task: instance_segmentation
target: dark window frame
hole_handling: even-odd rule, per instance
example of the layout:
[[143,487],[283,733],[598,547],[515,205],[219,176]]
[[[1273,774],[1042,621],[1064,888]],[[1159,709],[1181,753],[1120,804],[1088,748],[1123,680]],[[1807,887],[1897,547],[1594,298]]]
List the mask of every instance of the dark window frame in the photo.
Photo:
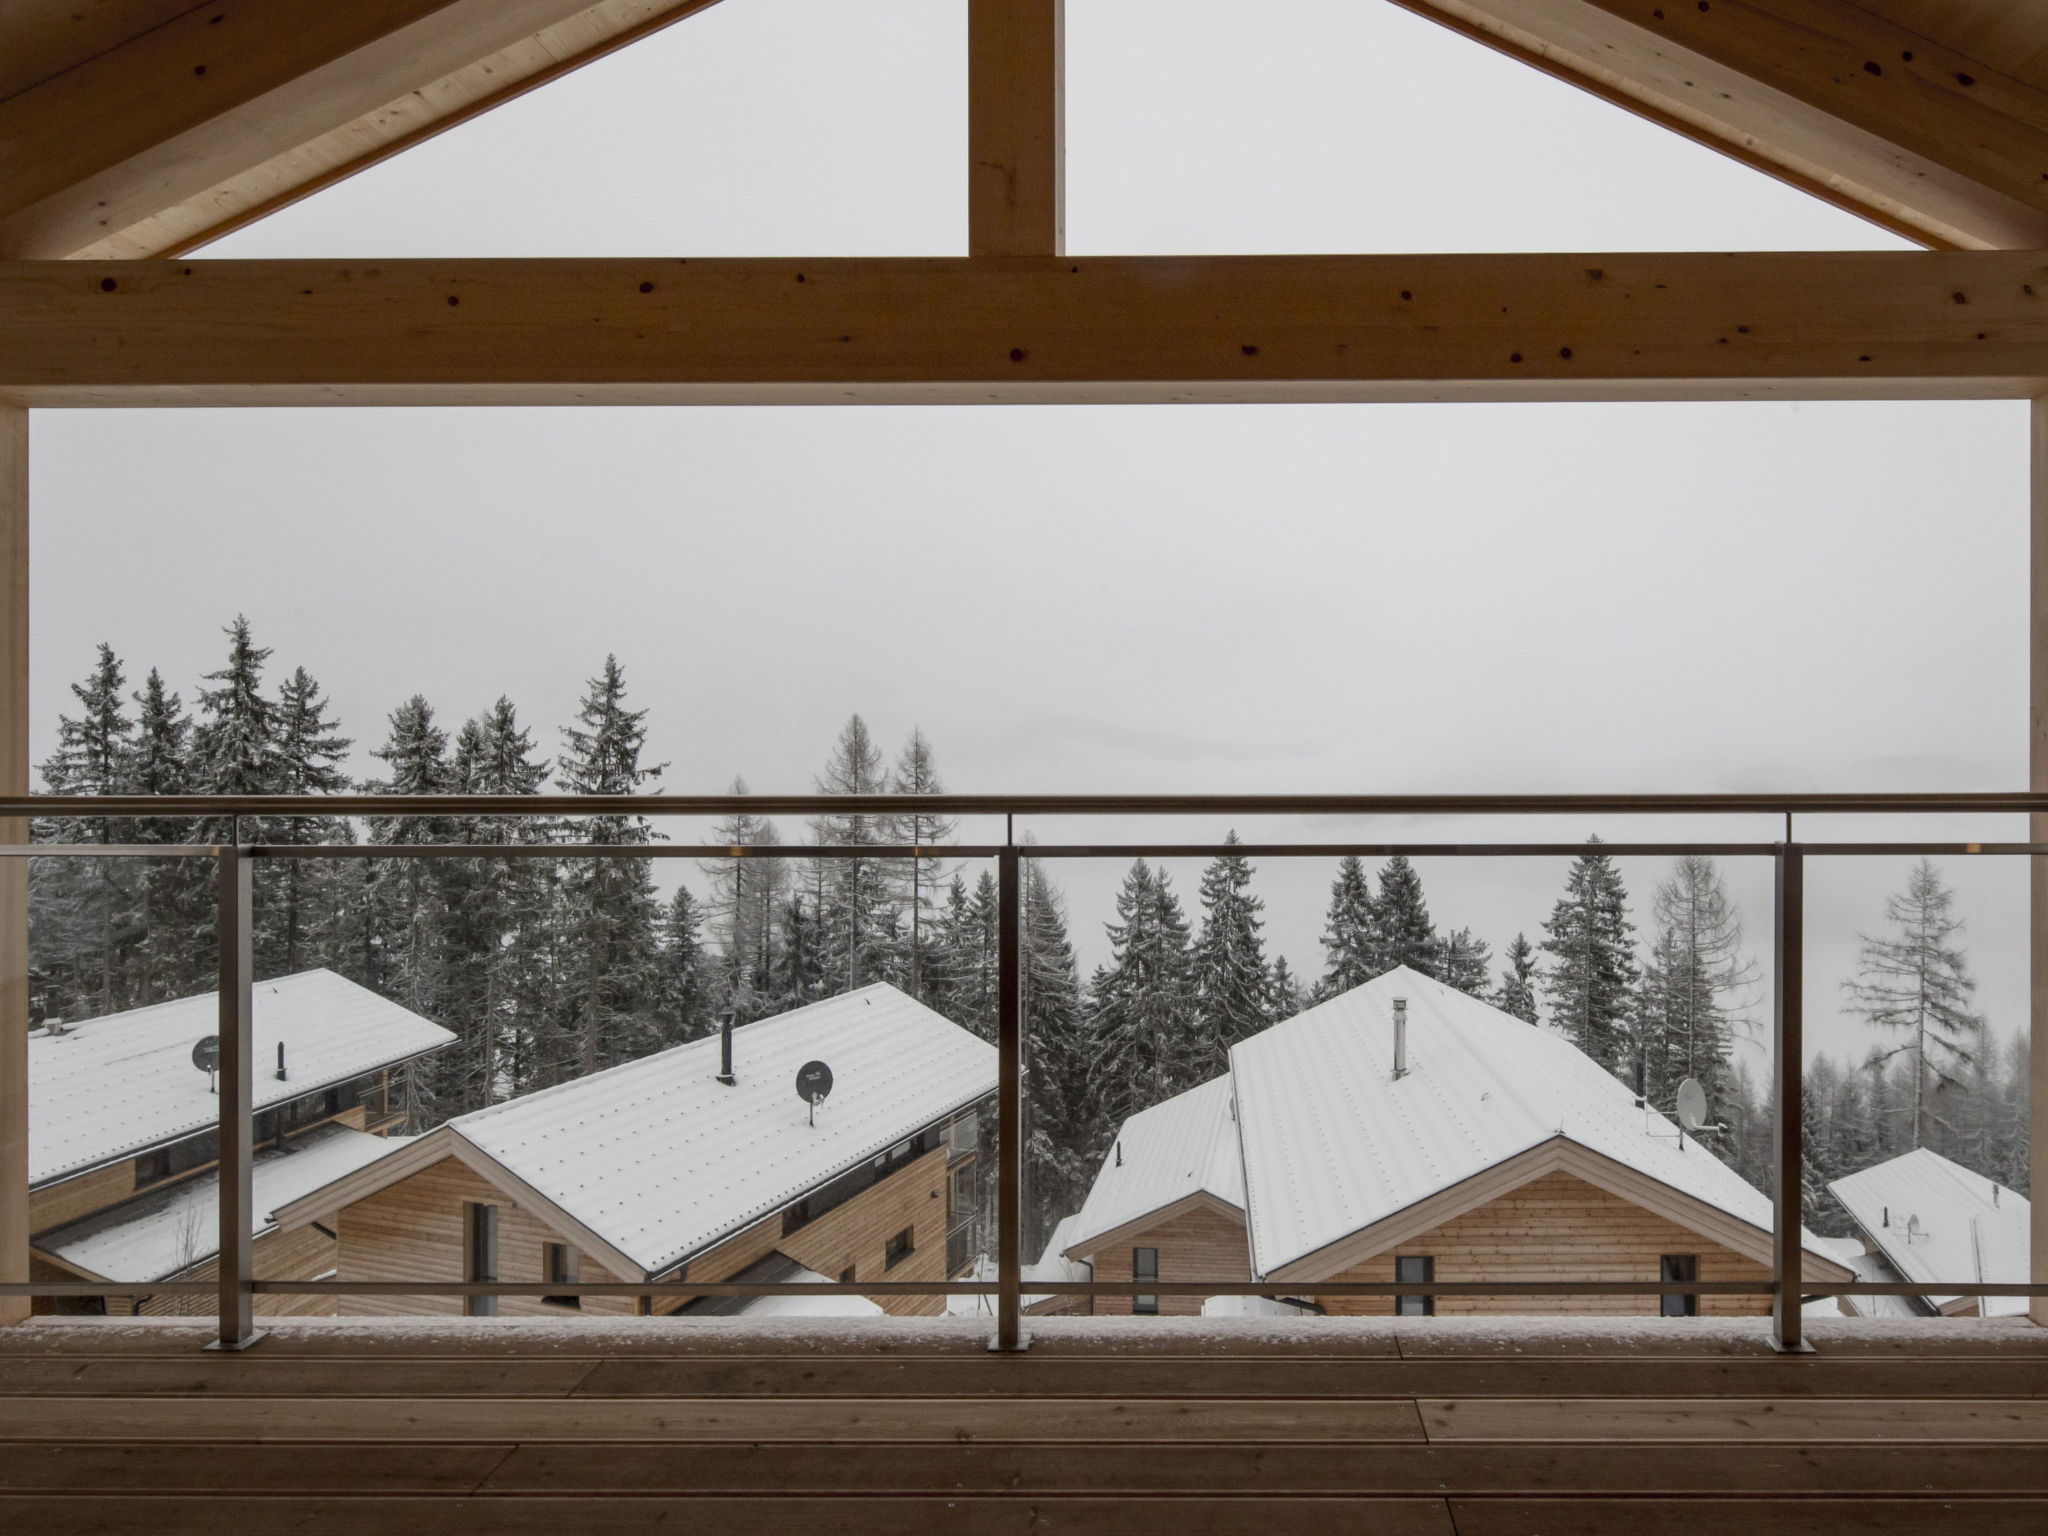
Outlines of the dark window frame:
[[[464,1202],[464,1266],[466,1279],[475,1283],[496,1282],[499,1278],[499,1207],[494,1203]],[[464,1296],[464,1316],[490,1317],[499,1315],[499,1298],[493,1295]]]
[[[1695,1254],[1666,1254],[1660,1256],[1660,1283],[1698,1283],[1699,1256]],[[1659,1298],[1659,1315],[1666,1317],[1686,1317],[1699,1315],[1699,1292],[1661,1294]]]
[[916,1253],[914,1224],[896,1233],[886,1241],[884,1250],[885,1270],[893,1269]]
[[[1435,1280],[1434,1255],[1397,1255],[1395,1259],[1395,1283],[1433,1284]],[[1433,1316],[1435,1312],[1435,1295],[1423,1293],[1402,1293],[1395,1297],[1395,1316]]]
[[[544,1243],[542,1271],[545,1279],[551,1283],[568,1284],[580,1283],[580,1252],[575,1245],[564,1242],[549,1241]],[[544,1304],[581,1310],[582,1300],[580,1295],[544,1295],[541,1299]]]
[[[1157,1282],[1159,1278],[1159,1250],[1155,1247],[1133,1247],[1132,1254],[1132,1278],[1134,1283],[1149,1280]],[[1159,1297],[1156,1293],[1133,1296],[1132,1315],[1159,1315]]]

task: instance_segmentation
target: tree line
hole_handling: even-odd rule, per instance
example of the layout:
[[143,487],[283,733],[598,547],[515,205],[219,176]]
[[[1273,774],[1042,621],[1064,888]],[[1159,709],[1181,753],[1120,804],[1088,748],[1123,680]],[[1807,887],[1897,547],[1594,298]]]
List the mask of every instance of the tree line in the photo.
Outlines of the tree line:
[[[931,741],[915,729],[891,761],[857,714],[841,730],[814,781],[821,795],[900,795],[902,810],[815,816],[804,837],[851,856],[810,857],[770,818],[741,811],[715,824],[706,841],[759,852],[701,861],[700,888],[659,892],[648,860],[555,857],[265,861],[258,866],[254,942],[260,977],[326,966],[449,1027],[459,1039],[414,1076],[417,1127],[705,1035],[728,1010],[742,1022],[887,981],[989,1040],[997,1033],[999,909],[995,875],[944,858],[955,824],[914,804],[944,789]],[[1439,931],[1412,863],[1341,860],[1330,888],[1319,977],[1303,978],[1267,946],[1251,862],[1227,847],[1202,870],[1191,917],[1168,871],[1135,860],[1117,890],[1104,962],[1081,978],[1063,895],[1039,861],[1024,860],[1022,932],[1031,1239],[1079,1205],[1123,1119],[1221,1073],[1234,1042],[1402,964],[1553,1030],[1667,1111],[1682,1079],[1698,1079],[1727,1128],[1718,1150],[1752,1182],[1768,1187],[1769,1106],[1735,1056],[1756,981],[1738,915],[1710,858],[1679,858],[1653,892],[1647,943],[1639,941],[1621,874],[1595,839],[1574,862],[1537,942],[1517,933],[1499,966],[1469,926]],[[625,794],[657,787],[664,765],[646,761],[645,710],[630,709],[623,667],[607,656],[550,756],[507,697],[450,730],[418,694],[391,711],[372,757],[383,770],[358,782],[343,769],[353,744],[303,666],[269,686],[269,652],[237,617],[221,668],[204,676],[190,712],[154,669],[133,693],[113,649],[102,644],[41,774],[51,793],[106,794]],[[1823,1181],[1912,1145],[1930,1145],[2023,1191],[2026,1187],[2025,1049],[1986,1045],[1948,892],[1925,864],[1887,909],[1888,934],[1870,939],[1844,997],[1885,1036],[1860,1066],[1817,1060],[1807,1079],[1808,1155],[1816,1200]],[[202,992],[214,985],[214,891],[206,860],[37,859],[31,863],[31,990],[40,1017],[54,1024]],[[315,816],[244,819],[243,839],[276,844],[650,844],[661,835],[642,818],[454,816],[349,820]],[[38,841],[214,842],[228,829],[194,820],[39,820]],[[915,860],[862,855],[892,843],[936,850]]]

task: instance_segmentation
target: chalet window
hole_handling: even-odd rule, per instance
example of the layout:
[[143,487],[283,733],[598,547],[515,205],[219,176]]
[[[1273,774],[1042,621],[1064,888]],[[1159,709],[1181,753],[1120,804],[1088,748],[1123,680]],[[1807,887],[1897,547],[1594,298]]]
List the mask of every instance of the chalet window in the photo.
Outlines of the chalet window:
[[139,1189],[170,1177],[172,1173],[170,1148],[160,1148],[139,1156],[135,1164],[134,1185]]
[[[1397,1283],[1430,1284],[1434,1282],[1434,1256],[1403,1255],[1395,1258],[1395,1279]],[[1427,1294],[1400,1294],[1395,1297],[1395,1314],[1406,1316],[1430,1316],[1434,1314],[1435,1296]]]
[[852,1284],[856,1282],[856,1266],[850,1264],[839,1273],[838,1280],[839,1284]]
[[[466,1205],[466,1278],[472,1282],[495,1282],[499,1277],[498,1254],[498,1206],[478,1203]],[[465,1297],[465,1315],[483,1317],[499,1315],[497,1296],[475,1295]]]
[[914,1228],[907,1227],[888,1240],[885,1246],[885,1269],[892,1269],[911,1255],[914,1250]]
[[782,1233],[786,1236],[798,1231],[811,1220],[810,1200],[806,1198],[798,1201],[785,1208],[782,1215]]
[[[544,1270],[547,1281],[560,1284],[575,1284],[580,1282],[580,1253],[573,1245],[547,1242],[544,1246]],[[581,1296],[569,1294],[565,1295],[543,1295],[543,1303],[581,1309]]]
[[[1694,1282],[1698,1280],[1698,1256],[1694,1254],[1662,1255],[1660,1263],[1660,1278],[1664,1283]],[[1660,1313],[1664,1316],[1696,1316],[1698,1312],[1698,1293],[1667,1293],[1660,1297]]]
[[[1133,1249],[1133,1281],[1157,1281],[1159,1273],[1158,1266],[1158,1251],[1156,1247],[1138,1247]],[[1133,1313],[1140,1315],[1157,1315],[1159,1308],[1157,1295],[1138,1295],[1133,1298]]]

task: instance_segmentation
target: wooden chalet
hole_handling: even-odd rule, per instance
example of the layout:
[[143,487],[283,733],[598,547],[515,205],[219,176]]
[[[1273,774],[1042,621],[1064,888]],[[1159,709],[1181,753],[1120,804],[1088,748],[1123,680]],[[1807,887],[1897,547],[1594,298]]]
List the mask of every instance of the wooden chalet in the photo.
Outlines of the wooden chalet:
[[[1771,1204],[1710,1150],[1563,1039],[1403,966],[1235,1045],[1228,1073],[1126,1120],[1066,1238],[1065,1255],[1089,1264],[1097,1278],[1298,1282],[1300,1303],[1326,1313],[1669,1315],[1767,1313],[1768,1297],[1705,1294],[1660,1296],[1323,1296],[1315,1282],[1475,1283],[1489,1279],[1758,1280],[1770,1269]],[[1200,1313],[1199,1295],[1098,1299],[1098,1312]],[[1805,1273],[1816,1282],[1853,1280],[1851,1268],[1809,1233]]]
[[[0,1388],[0,1526],[25,1531],[739,1529],[767,1536],[824,1531],[1385,1532],[1499,1536],[1565,1531],[2034,1533],[2048,1518],[2048,1296],[2019,1318],[1831,1319],[1803,1331],[1799,1104],[1803,866],[1794,812],[1900,808],[1849,794],[1769,803],[1776,896],[1777,1219],[1769,1269],[1773,1317],[1164,1319],[1016,1318],[1023,1061],[1015,985],[1006,986],[999,1093],[1005,1254],[995,1343],[974,1319],[857,1319],[790,1332],[649,1318],[484,1325],[384,1317],[254,1320],[253,1151],[237,1129],[223,1143],[216,1321],[31,1318],[34,1216],[26,857],[31,817],[94,815],[30,795],[31,417],[59,408],[401,406],[1873,399],[2030,401],[2029,773],[1998,805],[2048,844],[2048,13],[2041,0],[1391,0],[1407,10],[1920,244],[1920,251],[1127,256],[1069,252],[1064,232],[1064,0],[965,0],[968,204],[962,257],[705,259],[680,250],[594,259],[206,260],[190,251],[709,5],[696,0],[11,0],[0,6],[0,802],[0,1316]],[[1320,1202],[1273,1203],[1262,1152],[1244,1152],[1240,1266],[1314,1286],[1416,1257],[1475,1258],[1495,1236],[1598,1217],[1617,1274],[1677,1251],[1754,1267],[1754,1221],[1568,1123],[1516,1152]],[[453,1130],[440,1161],[333,1213],[347,1230],[392,1190],[421,1190],[405,1251],[439,1276],[463,1272],[463,1206],[496,1205],[501,1268],[537,1265],[545,1241],[640,1274],[712,1253],[677,1233],[639,1244],[634,1223],[541,1190],[541,1144],[485,1150],[532,1192],[486,1178]],[[221,890],[222,1005],[238,1109],[266,1066],[251,1059],[247,920],[257,849],[207,848]],[[2032,855],[2034,1103],[2048,1103],[2048,858]],[[1201,1173],[1178,1217],[1228,1253],[1231,1194]],[[1129,1272],[1137,1210],[1099,1251],[1094,1285]],[[136,1193],[135,1149],[108,1148],[101,1172],[118,1199]],[[1241,1128],[1273,1124],[1248,1075],[1231,1089]],[[2029,1275],[2048,1276],[2048,1224],[2029,1214]],[[832,1256],[768,1246],[783,1263],[831,1276]],[[1387,1067],[1384,1025],[1358,1020],[1375,1073]],[[992,851],[1014,907],[1018,852]],[[2048,1181],[2048,1138],[2034,1137],[2034,1183]],[[1160,29],[1195,24],[1159,4]]]
[[[1861,1278],[1934,1282],[1958,1280],[2023,1284],[2029,1272],[2030,1201],[2026,1197],[1923,1146],[1831,1182],[1829,1188],[1852,1220],[1863,1254],[1845,1259]],[[2014,1316],[2026,1313],[2024,1299],[1962,1293],[1923,1297],[1844,1297],[1843,1311],[1854,1315]]]
[[[217,1252],[219,1182],[214,1075],[194,1052],[218,1027],[218,998],[207,994],[71,1024],[47,1026],[29,1037],[29,1061],[37,1114],[31,1133],[31,1273],[47,1280],[166,1281],[211,1278]],[[336,1272],[335,1242],[317,1230],[282,1232],[270,1214],[280,1205],[385,1155],[386,1135],[404,1123],[393,1074],[455,1040],[449,1031],[329,971],[320,968],[264,983],[255,990],[255,1033],[270,1069],[260,1075],[255,1130],[255,1263],[265,1279],[310,1281]],[[156,1314],[189,1312],[189,1298],[141,1296],[42,1301],[41,1311]],[[333,1313],[333,1298],[282,1295],[263,1298],[265,1315]]]
[[[455,1118],[279,1208],[280,1233],[331,1232],[338,1279],[363,1281],[458,1280],[559,1283],[768,1280],[843,1283],[941,1281],[964,1274],[975,1260],[979,1131],[997,1083],[994,1047],[886,984],[877,984]],[[788,1315],[791,1297],[725,1304],[721,1300],[544,1294],[519,1297],[345,1296],[344,1314],[631,1315],[637,1312]],[[879,1307],[857,1296],[800,1298],[806,1311],[942,1313],[944,1297],[887,1295]],[[832,1071],[831,1094],[813,1107],[796,1092],[799,1069],[822,1060]]]

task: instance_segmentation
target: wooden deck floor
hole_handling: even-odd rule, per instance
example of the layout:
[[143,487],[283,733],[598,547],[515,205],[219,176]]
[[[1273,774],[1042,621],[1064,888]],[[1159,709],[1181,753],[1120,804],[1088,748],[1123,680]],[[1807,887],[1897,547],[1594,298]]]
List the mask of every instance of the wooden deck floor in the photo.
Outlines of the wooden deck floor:
[[1820,1324],[1813,1357],[1771,1355],[1757,1323],[1559,1327],[1319,1320],[1284,1326],[1037,1319],[1028,1355],[990,1356],[982,1328],[951,1322],[769,1334],[740,1325],[290,1324],[244,1355],[204,1354],[197,1326],[43,1322],[0,1331],[0,1528],[10,1532],[436,1532],[746,1532],[761,1536],[1046,1532],[1204,1536],[1351,1531],[1477,1536],[1687,1532],[2048,1532],[2048,1332],[2023,1323]]

